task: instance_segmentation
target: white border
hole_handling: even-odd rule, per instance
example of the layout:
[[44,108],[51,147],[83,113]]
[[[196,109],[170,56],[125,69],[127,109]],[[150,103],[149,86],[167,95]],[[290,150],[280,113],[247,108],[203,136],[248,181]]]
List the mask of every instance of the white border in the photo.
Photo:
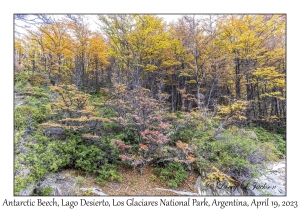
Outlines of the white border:
[[[300,124],[298,118],[299,100],[300,102],[297,83],[299,83],[299,38],[299,14],[297,10],[297,1],[261,0],[244,1],[240,0],[229,1],[224,0],[212,1],[202,1],[198,0],[192,1],[187,0],[183,1],[174,0],[170,1],[163,0],[141,1],[116,0],[96,1],[87,0],[83,1],[55,0],[48,1],[34,0],[15,0],[4,3],[1,3],[0,34],[0,57],[1,61],[0,68],[0,79],[1,103],[0,115],[1,119],[0,124],[1,137],[0,156],[0,209],[8,209],[8,207],[2,207],[3,200],[6,198],[10,200],[26,200],[25,198],[13,197],[13,13],[48,13],[52,12],[59,13],[163,13],[268,13],[287,13],[287,76],[288,89],[287,132],[288,158],[287,197],[277,197],[269,199],[280,201],[285,200],[299,200],[300,181],[297,178],[300,172],[299,167],[299,146],[298,132]],[[145,200],[158,200],[160,197],[146,197]],[[125,200],[130,197],[113,197],[119,200]],[[71,200],[79,200],[79,198],[74,197],[66,199]],[[163,207],[167,209],[176,208],[178,209],[183,207]],[[252,201],[254,197],[247,197],[248,202]],[[226,197],[221,200],[232,200],[232,198]],[[82,209],[85,207],[77,207],[74,209]],[[94,209],[102,209],[102,207],[94,207]],[[257,198],[259,200],[263,200],[263,197]],[[33,207],[34,210],[40,207]],[[243,200],[240,196],[238,199]]]

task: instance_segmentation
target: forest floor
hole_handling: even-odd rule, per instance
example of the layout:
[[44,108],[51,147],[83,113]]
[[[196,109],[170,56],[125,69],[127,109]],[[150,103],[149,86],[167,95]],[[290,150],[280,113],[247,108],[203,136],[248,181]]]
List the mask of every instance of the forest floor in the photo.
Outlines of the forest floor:
[[[150,166],[146,166],[144,169],[142,175],[138,170],[134,170],[131,168],[125,167],[121,167],[118,171],[122,173],[122,182],[115,181],[109,182],[103,187],[96,183],[95,182],[96,177],[92,175],[85,176],[85,183],[80,186],[80,188],[85,188],[90,189],[94,188],[98,189],[102,192],[110,196],[173,196],[178,196],[178,194],[169,191],[159,190],[155,188],[161,188],[170,189],[178,191],[181,191],[197,193],[197,192],[194,188],[198,175],[194,172],[191,171],[188,175],[188,178],[177,188],[172,188],[168,186],[166,182],[162,182],[159,178],[154,179],[154,174],[153,170],[154,168]],[[64,171],[72,176],[75,176],[79,174],[79,172],[74,170]],[[76,195],[87,195],[84,191],[77,191]]]
[[[94,196],[100,196],[99,192],[109,196],[179,196],[179,194],[170,191],[185,192],[197,194],[198,193],[194,186],[197,182],[198,174],[193,171],[190,171],[187,177],[178,188],[173,188],[169,187],[166,182],[164,182],[159,178],[155,176],[154,167],[149,165],[145,167],[142,174],[137,170],[128,167],[122,166],[118,170],[122,175],[122,182],[115,181],[107,182],[105,186],[101,186],[95,182],[96,176],[92,174],[85,174],[79,170],[71,169],[64,170],[53,175],[56,177],[50,185],[55,188],[60,188],[59,191],[63,194],[55,194],[58,195]],[[268,186],[272,186],[272,189],[267,189],[263,191],[255,190],[248,190],[246,195],[265,195],[269,194],[276,195],[286,195],[286,188],[285,181],[286,183],[285,168],[285,160],[281,160],[280,162],[274,163],[270,163],[264,175],[254,181],[260,184],[264,183]],[[80,184],[78,180],[80,177],[83,181]],[[60,183],[60,187],[55,184]],[[92,192],[94,189],[96,193]],[[63,177],[62,179],[57,177]]]

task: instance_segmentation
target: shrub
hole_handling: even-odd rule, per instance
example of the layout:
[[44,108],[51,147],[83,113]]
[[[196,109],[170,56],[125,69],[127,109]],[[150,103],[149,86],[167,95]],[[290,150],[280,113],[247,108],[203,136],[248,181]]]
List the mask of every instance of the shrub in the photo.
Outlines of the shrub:
[[[133,90],[128,90],[123,84],[115,84],[114,87],[113,97],[107,101],[107,105],[117,111],[118,117],[111,118],[111,120],[118,124],[124,133],[124,136],[121,136],[121,139],[138,149],[137,154],[133,155],[130,157],[125,152],[122,156],[122,161],[132,160],[132,166],[144,165],[148,163],[152,160],[153,156],[158,155],[162,147],[168,143],[170,139],[167,135],[170,125],[167,118],[162,115],[162,109],[161,104],[164,102],[152,98],[150,90],[140,87]],[[135,147],[139,144],[139,148]]]
[[[197,158],[196,164],[199,172],[205,171],[210,173],[210,169],[213,166],[230,175],[242,181],[250,176],[251,170],[247,170],[252,168],[249,157],[253,157],[250,155],[259,150],[258,146],[255,142],[243,137],[233,135],[228,131],[223,132],[221,140],[217,140],[211,129],[206,132],[204,132],[192,141],[197,145],[197,151],[194,152]],[[240,173],[243,171],[248,173]],[[262,156],[262,154],[258,154]]]
[[[27,96],[25,100],[24,101],[23,106],[17,106],[15,109],[14,116],[15,128],[19,130],[23,129],[27,129],[29,131],[33,130],[37,128],[39,124],[49,119],[50,119],[51,109],[51,105],[50,107],[48,95],[44,93],[47,90],[44,88],[33,87],[36,88],[34,89],[39,91],[39,94],[44,94],[44,96],[38,99],[35,95],[31,96]],[[25,89],[28,91],[28,88]]]
[[40,195],[43,196],[47,196],[51,195],[51,194],[53,190],[54,189],[50,186],[42,188],[40,190]]
[[36,129],[39,123],[41,123],[47,119],[49,118],[49,116],[46,107],[44,106],[36,107],[27,105],[25,106],[19,106],[15,108],[14,116],[15,122],[14,127],[19,130],[24,129],[30,129],[28,130]]
[[174,163],[170,162],[166,168],[156,168],[155,167],[154,172],[162,181],[166,181],[169,187],[175,188],[179,186],[183,181],[183,180],[187,178],[187,173],[184,169],[182,165],[179,163]]
[[19,192],[25,188],[30,184],[34,182],[36,180],[34,180],[30,177],[25,177],[24,179],[24,177],[20,175],[16,177],[15,176],[14,185],[14,195],[19,195]]
[[99,167],[101,168],[97,170],[98,174],[99,174],[95,181],[95,182],[100,184],[101,186],[105,186],[107,180],[108,181],[112,181],[116,180],[121,182],[122,181],[122,177],[121,173],[117,172],[116,167],[116,166],[106,163],[103,165]]
[[158,177],[152,174],[150,177],[153,182],[155,182],[157,178]]
[[253,176],[258,166],[262,164],[265,161],[275,161],[282,156],[283,151],[278,148],[284,149],[280,143],[283,143],[279,135],[272,134],[260,128],[255,129],[255,135],[251,130],[239,129],[235,127],[231,127],[226,130],[223,129],[220,133],[216,133],[214,129],[209,129],[205,131],[195,133],[193,141],[197,146],[196,152],[194,152],[197,158],[196,164],[199,172],[205,171],[212,174],[211,168],[216,167],[221,171],[233,177],[241,182],[249,181]]
[[204,133],[208,130],[215,128],[217,128],[219,124],[214,120],[208,117],[209,115],[205,109],[201,111],[203,112],[193,111],[188,113],[182,112],[177,112],[174,114],[167,115],[171,118],[172,130],[169,134],[171,138],[173,143],[177,142],[179,140],[185,143],[189,143],[191,142],[193,138],[197,138],[197,135],[201,135],[203,131]]
[[76,149],[76,155],[75,166],[76,168],[80,168],[87,172],[97,172],[103,160],[102,157],[104,156],[104,152],[95,146],[94,145],[88,146],[83,145],[79,145]]
[[29,80],[32,84],[41,85],[47,85],[51,82],[50,81],[45,74],[37,73],[36,72],[34,76],[29,78]]
[[35,144],[31,143],[27,146],[30,148],[30,152],[26,156],[26,162],[30,167],[31,172],[31,176],[36,180],[40,179],[50,171],[55,171],[68,165],[71,165],[74,157],[74,153],[76,146],[77,141],[73,139],[70,139],[65,142],[62,142],[58,140],[54,140],[43,136],[41,134],[37,134],[32,138],[38,142]]
[[115,166],[106,162],[110,161],[110,163],[115,163],[119,154],[113,143],[107,139],[103,141],[94,143],[92,142],[88,143],[84,141],[77,135],[72,134],[71,132],[67,132],[64,141],[57,140],[44,136],[39,132],[31,137],[31,141],[28,145],[28,153],[24,155],[24,162],[30,170],[29,177],[24,180],[21,179],[15,182],[15,192],[16,194],[30,182],[33,182],[42,178],[49,172],[54,172],[65,167],[76,168],[80,169],[86,172],[92,172],[98,174],[101,180],[121,180],[121,174],[116,171]]
[[275,154],[280,158],[282,158],[286,153],[286,143],[283,139],[283,137],[279,134],[275,134],[271,133],[260,127],[255,127],[254,130],[257,136],[259,141],[264,142],[269,142],[273,145],[274,149],[272,149]]
[[14,78],[14,87],[19,91],[17,92],[23,93],[25,91],[25,87],[28,82],[28,81],[30,77],[27,72],[16,73],[15,71]]
[[234,185],[235,180],[231,178],[231,177],[217,169],[217,168],[213,166],[212,169],[212,171],[206,175],[206,177],[203,183],[205,185],[215,186],[215,187],[221,182],[225,182],[227,186],[225,187],[229,187]]

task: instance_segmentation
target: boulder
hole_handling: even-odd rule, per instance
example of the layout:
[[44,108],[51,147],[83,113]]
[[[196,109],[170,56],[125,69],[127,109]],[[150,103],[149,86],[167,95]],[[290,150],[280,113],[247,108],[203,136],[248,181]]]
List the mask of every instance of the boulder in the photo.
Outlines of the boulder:
[[271,195],[275,196],[278,195],[285,196],[286,194],[286,175],[285,168],[286,164],[285,159],[281,161],[276,163],[271,163],[267,164],[267,168],[262,172],[260,177],[256,179],[253,180],[251,184],[247,185],[246,190],[247,188],[247,194],[250,195]]
[[76,180],[72,178],[64,176],[64,175],[60,173],[55,173],[57,174],[50,174],[45,177],[39,184],[39,186],[36,190],[38,195],[42,188],[50,187],[49,186],[52,188],[51,196],[64,196],[75,195],[75,190]]

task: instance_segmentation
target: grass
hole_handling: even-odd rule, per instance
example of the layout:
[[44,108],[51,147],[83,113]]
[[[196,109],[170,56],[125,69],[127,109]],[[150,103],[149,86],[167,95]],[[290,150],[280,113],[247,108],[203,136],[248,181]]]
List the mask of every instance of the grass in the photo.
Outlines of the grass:
[[80,186],[85,184],[86,183],[86,179],[83,177],[79,176],[75,178],[76,182],[76,184]]

